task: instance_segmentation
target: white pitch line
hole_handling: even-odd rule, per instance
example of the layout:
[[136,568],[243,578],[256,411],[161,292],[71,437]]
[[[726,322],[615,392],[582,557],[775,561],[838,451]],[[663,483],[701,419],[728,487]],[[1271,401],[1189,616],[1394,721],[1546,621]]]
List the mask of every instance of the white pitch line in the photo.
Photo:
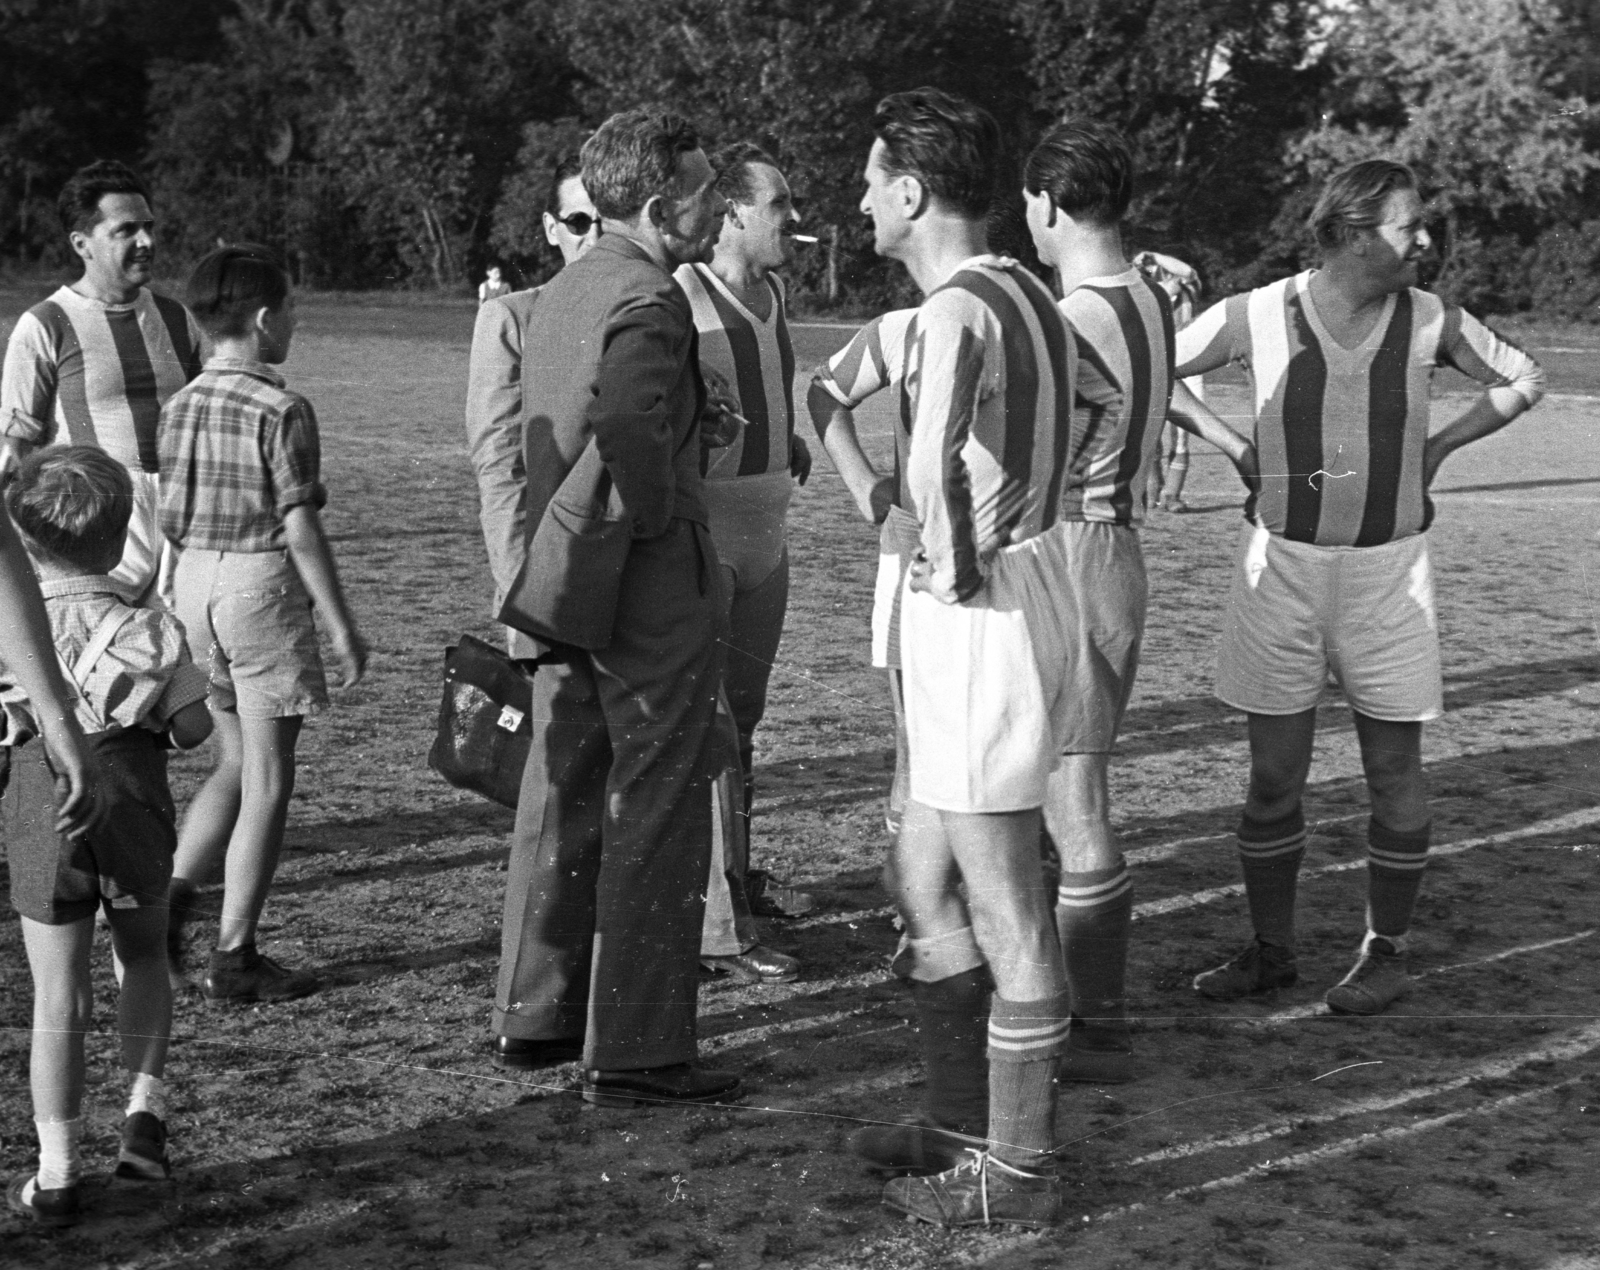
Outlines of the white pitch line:
[[710,1053],[769,1038],[821,1027],[831,1026],[870,1012],[870,1007],[859,1007],[854,1009],[767,1024],[759,1024],[731,1030],[702,1040],[703,1045]]
[[[1474,1116],[1490,1114],[1580,1083],[1587,1077],[1573,1077],[1555,1084],[1521,1092],[1470,1108],[1443,1114],[1406,1125],[1361,1134],[1315,1149],[1259,1163],[1239,1172],[1175,1190],[1153,1202],[1167,1202],[1191,1195],[1235,1187],[1262,1176],[1300,1169],[1350,1154],[1368,1144],[1407,1138]],[[1103,1221],[1149,1208],[1149,1204],[1137,1203],[1101,1213],[1085,1220]]]
[[1300,1115],[1264,1123],[1231,1134],[1199,1139],[1136,1157],[1119,1166],[1127,1168],[1191,1157],[1212,1151],[1236,1149],[1292,1133],[1298,1129],[1385,1111],[1466,1087],[1476,1080],[1507,1078],[1530,1064],[1575,1059],[1600,1048],[1600,1024],[1594,1024],[1534,1049],[1478,1065],[1447,1080],[1431,1082],[1395,1093],[1348,1101],[1336,1109],[1323,1113]]
[[[768,1006],[821,992],[833,992],[873,986],[887,981],[891,976],[886,966],[857,974],[824,981],[804,981],[765,988],[759,1001],[723,1005],[701,1010],[698,1016],[701,1020],[758,1012]],[[751,1027],[765,1026],[760,1023],[751,1023]]]
[[[1502,832],[1435,846],[1430,849],[1430,859],[1463,853],[1481,846],[1510,842],[1529,837],[1593,827],[1600,823],[1600,809],[1586,809]],[[1242,894],[1244,889],[1242,882],[1142,903],[1134,907],[1133,916],[1136,920],[1199,907],[1221,899]],[[1302,878],[1366,868],[1367,860],[1364,856],[1355,860],[1338,862],[1301,872]]]
[[[1413,978],[1420,979],[1490,964],[1513,957],[1575,942],[1588,938],[1597,933],[1593,928],[1576,934],[1509,949],[1474,960],[1433,968],[1419,972]],[[1277,1012],[1252,1022],[1270,1024],[1332,1014],[1324,1002],[1315,1002]]]

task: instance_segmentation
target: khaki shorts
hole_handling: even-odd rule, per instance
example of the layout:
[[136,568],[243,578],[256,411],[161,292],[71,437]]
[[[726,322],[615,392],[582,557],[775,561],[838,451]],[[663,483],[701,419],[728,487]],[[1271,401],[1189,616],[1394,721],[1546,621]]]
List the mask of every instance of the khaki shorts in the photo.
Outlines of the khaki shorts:
[[1066,689],[1069,699],[1067,730],[1060,747],[1063,754],[1107,754],[1113,749],[1135,681],[1146,618],[1148,584],[1138,530],[1102,522],[1068,522],[1062,526],[1067,550],[1064,606],[1067,625]]
[[996,552],[984,587],[965,603],[947,605],[906,585],[901,594],[899,630],[910,763],[909,798],[934,809],[967,813],[998,813],[1034,809],[1043,804],[1047,782],[1068,737],[1073,709],[1067,676],[1074,619],[1068,585],[1069,531],[1059,524],[1038,537]]
[[1285,540],[1249,523],[1243,527],[1219,653],[1216,694],[1229,705],[1253,713],[1289,716],[1315,707],[1329,681],[1339,684],[1353,709],[1374,719],[1396,722],[1422,722],[1442,715],[1442,677],[1434,604],[1434,588],[1426,535],[1417,534],[1375,547],[1325,547]]
[[176,614],[185,627],[191,656],[210,675],[209,705],[253,719],[313,715],[327,705],[327,689],[309,597],[286,551],[227,553],[187,548],[180,552],[175,579]]

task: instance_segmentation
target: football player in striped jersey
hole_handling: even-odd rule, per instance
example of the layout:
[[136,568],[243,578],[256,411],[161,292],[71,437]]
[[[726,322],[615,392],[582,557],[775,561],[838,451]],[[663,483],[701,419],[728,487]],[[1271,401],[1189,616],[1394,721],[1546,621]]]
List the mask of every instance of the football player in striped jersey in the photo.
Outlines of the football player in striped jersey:
[[785,288],[777,271],[793,260],[793,230],[799,219],[787,180],[773,158],[753,144],[741,141],[711,155],[727,213],[710,261],[681,265],[674,275],[689,299],[697,331],[702,371],[743,421],[730,444],[709,451],[704,489],[711,535],[721,564],[729,616],[723,699],[737,734],[730,768],[717,779],[718,827],[702,945],[703,967],[748,981],[787,982],[798,976],[798,961],[760,943],[751,910],[758,903],[769,913],[798,916],[811,902],[748,866],[750,814],[753,798],[753,735],[764,713],[767,691],[786,616],[789,582],[786,520],[795,480],[804,483],[810,470],[810,453],[794,430],[794,354],[788,327]]
[[[997,192],[1002,146],[998,125],[984,110],[936,90],[921,89],[888,97],[879,104],[862,208],[872,219],[876,251],[904,263],[925,298],[906,334],[900,427],[896,431],[897,506],[914,523],[918,547],[902,587],[899,637],[909,751],[909,795],[893,852],[896,898],[911,940],[913,984],[928,1085],[922,1117],[907,1125],[873,1125],[852,1136],[851,1149],[880,1170],[932,1176],[896,1177],[885,1188],[884,1203],[917,1219],[947,1226],[1004,1223],[1041,1227],[1059,1220],[1060,1190],[1054,1155],[1055,1075],[1069,1022],[1051,899],[1039,869],[1040,809],[1064,717],[1065,687],[1058,672],[1066,629],[1058,600],[1063,544],[1058,518],[1076,360],[1065,322],[1047,288],[1017,263],[989,253],[985,218]],[[987,1016],[987,1051],[949,1042],[973,1016]]]
[[[1219,656],[1217,694],[1247,714],[1252,770],[1237,841],[1256,938],[1245,951],[1193,981],[1201,995],[1226,1000],[1291,985],[1297,980],[1293,909],[1306,836],[1302,797],[1312,757],[1316,705],[1330,675],[1340,684],[1353,712],[1370,799],[1367,929],[1354,967],[1325,997],[1335,1012],[1380,1013],[1408,988],[1405,943],[1428,852],[1431,821],[1421,762],[1422,724],[1442,714],[1442,684],[1427,533],[1434,512],[1426,491],[1448,454],[1505,426],[1540,400],[1545,384],[1538,364],[1461,309],[1418,287],[1418,263],[1431,244],[1415,175],[1400,163],[1370,159],[1335,174],[1314,206],[1309,224],[1324,255],[1323,266],[1215,304],[1178,336],[1178,375],[1187,376],[1242,362],[1252,377],[1260,484],[1247,507]],[[1436,366],[1450,365],[1485,386],[1466,413],[1429,436],[1430,382]]]
[[60,443],[99,446],[128,469],[134,481],[135,505],[122,560],[110,575],[129,602],[156,601],[163,560],[171,560],[159,530],[157,434],[161,405],[200,372],[201,337],[192,317],[180,302],[150,291],[155,251],[155,222],[146,185],[137,174],[121,163],[101,160],[78,171],[62,189],[57,207],[73,250],[83,262],[83,275],[26,312],[11,333],[0,378],[0,472],[8,472],[35,448]]
[[[1174,385],[1174,316],[1167,292],[1133,265],[1123,248],[1122,221],[1133,192],[1133,161],[1121,136],[1103,124],[1072,122],[1052,128],[1027,158],[1023,180],[1029,226],[1042,261],[1056,269],[1078,357],[1074,417],[1061,508],[1069,568],[1062,595],[1072,612],[1072,639],[1067,648],[1072,720],[1044,807],[1044,826],[1061,861],[1055,909],[1072,1007],[1072,1028],[1061,1070],[1062,1078],[1099,1083],[1127,1081],[1132,1075],[1124,979],[1132,909],[1132,881],[1109,818],[1108,761],[1135,678],[1146,615],[1147,583],[1139,537]],[[1248,445],[1229,429],[1180,417],[1179,427],[1203,426],[1209,439],[1242,456]]]

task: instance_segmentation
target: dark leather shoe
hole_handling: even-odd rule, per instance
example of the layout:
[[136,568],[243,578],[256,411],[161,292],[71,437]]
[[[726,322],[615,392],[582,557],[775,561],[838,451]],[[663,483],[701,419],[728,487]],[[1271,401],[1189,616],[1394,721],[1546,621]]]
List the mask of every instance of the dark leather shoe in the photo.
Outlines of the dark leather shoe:
[[526,1039],[499,1035],[494,1040],[492,1064],[497,1068],[517,1070],[535,1070],[582,1059],[583,1043],[582,1038]]
[[50,1190],[37,1189],[24,1201],[23,1194],[29,1181],[36,1181],[36,1175],[32,1171],[11,1177],[7,1185],[6,1199],[8,1209],[46,1227],[63,1227],[75,1224],[80,1220],[80,1187],[75,1185],[70,1187]]
[[796,958],[780,953],[761,944],[757,944],[745,952],[730,956],[702,956],[700,960],[702,968],[716,975],[727,975],[738,981],[750,983],[783,983],[795,981],[799,975],[799,963]]
[[743,1095],[742,1081],[738,1073],[706,1069],[687,1063],[660,1067],[618,1071],[585,1071],[582,1096],[584,1101],[597,1106],[630,1107],[651,1104],[681,1102],[714,1103],[733,1100]]

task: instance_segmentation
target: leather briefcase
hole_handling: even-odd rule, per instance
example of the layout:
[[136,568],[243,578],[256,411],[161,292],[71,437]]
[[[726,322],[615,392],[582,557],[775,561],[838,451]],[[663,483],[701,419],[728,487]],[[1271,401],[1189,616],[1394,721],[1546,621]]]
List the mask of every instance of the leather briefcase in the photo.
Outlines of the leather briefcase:
[[453,786],[470,790],[515,809],[531,744],[532,681],[528,673],[498,649],[470,635],[463,635],[458,645],[446,648],[443,692],[435,738],[428,755],[428,765]]

